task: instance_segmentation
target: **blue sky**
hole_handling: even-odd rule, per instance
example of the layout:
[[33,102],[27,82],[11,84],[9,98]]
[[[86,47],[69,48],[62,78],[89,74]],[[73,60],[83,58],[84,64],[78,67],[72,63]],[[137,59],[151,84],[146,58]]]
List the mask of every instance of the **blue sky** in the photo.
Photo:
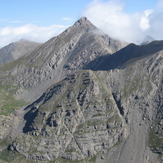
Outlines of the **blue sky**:
[[[33,23],[38,25],[45,26],[55,24],[69,25],[70,24],[82,15],[82,11],[85,6],[91,1],[89,0],[83,0],[79,2],[78,0],[1,0],[0,3],[1,3],[0,18],[2,21],[0,22],[0,26],[11,25],[15,20],[15,24],[19,22],[23,24],[28,23]],[[67,19],[71,17],[71,20]]]
[[[57,24],[68,25],[72,23],[82,16],[82,13],[84,9],[91,1],[92,0],[80,0],[82,1],[76,0],[0,0],[1,7],[0,14],[0,27],[14,24],[22,24],[31,23],[39,25],[44,26],[55,24]],[[126,12],[132,13],[135,12],[139,12],[148,9],[154,9],[157,3],[157,0],[118,0],[123,3],[124,3]],[[105,2],[108,0],[102,0],[101,1]]]
[[143,10],[150,9],[154,9],[156,6],[158,1],[156,0],[125,0],[126,10],[126,11],[131,13],[145,11]]
[[[130,28],[132,28],[131,24],[135,23],[129,21],[128,19],[135,19],[135,21],[142,21],[144,15],[144,22],[149,20],[143,28],[143,30],[148,28],[148,22],[150,27],[150,22],[149,18],[151,15],[159,10],[160,6],[163,7],[163,0],[80,0],[42,0],[0,0],[1,7],[0,14],[0,47],[1,47],[13,41],[17,41],[22,38],[31,40],[39,42],[43,42],[58,34],[70,25],[71,25],[78,19],[82,16],[87,16],[94,24],[109,34],[108,32],[113,33],[104,29],[103,29],[104,23],[110,25],[108,21],[115,17],[118,19],[117,13],[119,13],[119,19],[121,19],[121,14],[123,18],[119,25],[123,25],[125,21],[127,25],[130,24]],[[100,18],[104,15],[111,15],[112,17],[106,16],[106,19]],[[112,22],[113,27],[118,23]],[[136,42],[131,39],[126,40],[127,41]],[[150,11],[146,16],[146,11]],[[119,38],[116,35],[115,33],[115,38]],[[133,29],[136,27],[133,24]],[[102,6],[99,9],[98,6]],[[137,23],[141,25],[141,22]],[[116,12],[113,11],[114,8]],[[153,29],[157,27],[153,27]]]

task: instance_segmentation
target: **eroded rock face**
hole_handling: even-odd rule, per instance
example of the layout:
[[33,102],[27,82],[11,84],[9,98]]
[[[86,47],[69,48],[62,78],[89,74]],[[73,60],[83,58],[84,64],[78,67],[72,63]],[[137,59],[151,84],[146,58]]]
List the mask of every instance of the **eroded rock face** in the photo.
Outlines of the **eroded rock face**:
[[[127,136],[126,124],[121,115],[110,91],[105,89],[102,83],[94,73],[90,71],[85,71],[70,75],[60,83],[53,86],[35,103],[33,105],[31,109],[26,115],[27,121],[24,130],[25,134],[19,138],[12,144],[12,148],[28,157],[30,159],[53,160],[59,157],[74,160],[79,160],[94,156],[103,150],[111,147],[117,143],[124,141]],[[29,117],[33,117],[32,119],[28,119]],[[28,121],[32,121],[29,125]]]

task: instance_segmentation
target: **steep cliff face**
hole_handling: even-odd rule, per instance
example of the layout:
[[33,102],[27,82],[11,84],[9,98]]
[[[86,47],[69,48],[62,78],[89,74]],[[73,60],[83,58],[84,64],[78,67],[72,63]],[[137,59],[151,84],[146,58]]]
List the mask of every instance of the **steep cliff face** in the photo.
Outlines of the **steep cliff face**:
[[140,60],[140,59],[128,66],[122,69],[116,69],[112,71],[112,77],[110,76],[112,84],[113,93],[121,111],[124,116],[123,116],[127,123],[129,135],[124,144],[119,148],[115,148],[111,150],[114,154],[118,152],[118,156],[116,157],[110,152],[108,156],[107,155],[108,159],[113,157],[114,159],[121,163],[125,163],[148,162],[152,163],[157,162],[161,162],[161,157],[163,152],[162,147],[163,146],[162,131],[160,120],[162,113],[161,113],[163,101],[160,97],[162,97],[162,78],[163,62],[162,60],[163,52],[161,51],[153,55]]
[[163,150],[162,149],[163,145],[162,132],[162,124],[161,120],[163,116],[162,112],[163,100],[162,102],[163,62],[163,52],[162,50],[163,46],[162,41],[156,41],[147,45],[141,46],[137,46],[132,44],[116,53],[111,56],[106,56],[98,58],[94,61],[89,64],[88,67],[94,70],[98,71],[99,70],[110,71],[113,73],[106,80],[107,82],[110,81],[112,90],[115,98],[123,116],[126,120],[128,128],[129,134],[124,145],[119,148],[115,148],[111,150],[114,154],[119,153],[117,157],[109,153],[108,159],[113,157],[113,160],[116,160],[121,163],[123,162],[127,163],[132,162],[132,163],[141,162],[157,162],[157,159],[154,158],[157,153],[161,163]]
[[75,160],[79,160],[94,156],[103,150],[111,147],[117,143],[123,141],[127,137],[126,124],[119,111],[116,103],[110,91],[106,89],[101,80],[95,75],[97,74],[90,71],[82,71],[75,74],[70,75],[62,81],[56,84],[47,90],[40,99],[32,105],[30,111],[26,113],[25,118],[27,120],[24,129],[25,134],[16,139],[16,141],[12,144],[11,149],[19,152],[25,155],[28,159],[49,160],[53,160],[60,157],[61,158]]

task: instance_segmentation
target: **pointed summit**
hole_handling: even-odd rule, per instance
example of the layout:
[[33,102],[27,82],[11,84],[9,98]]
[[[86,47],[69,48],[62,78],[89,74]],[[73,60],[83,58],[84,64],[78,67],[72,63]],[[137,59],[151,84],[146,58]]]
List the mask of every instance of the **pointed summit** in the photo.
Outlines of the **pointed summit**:
[[80,25],[84,23],[90,23],[90,21],[86,18],[88,17],[82,17],[74,24],[80,24]]
[[87,18],[88,17],[82,17],[76,22],[75,22],[74,26],[83,26],[95,29],[96,29],[98,28],[94,26]]

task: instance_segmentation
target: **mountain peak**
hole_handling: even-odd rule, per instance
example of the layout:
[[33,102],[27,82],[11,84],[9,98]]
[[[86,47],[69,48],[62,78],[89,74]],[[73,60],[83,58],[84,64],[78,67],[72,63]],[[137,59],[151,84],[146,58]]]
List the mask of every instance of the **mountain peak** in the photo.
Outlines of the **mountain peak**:
[[77,21],[76,22],[74,25],[76,26],[80,26],[84,25],[85,26],[86,25],[90,27],[94,27],[95,29],[95,27],[86,17],[82,17]]
[[27,43],[31,42],[32,43],[34,41],[30,41],[26,39],[21,39],[15,43]]
[[155,40],[152,36],[148,35],[147,36],[146,35],[144,39],[141,44],[141,45],[145,45]]
[[90,21],[86,18],[88,17],[82,17],[76,22],[81,23],[89,22]]

